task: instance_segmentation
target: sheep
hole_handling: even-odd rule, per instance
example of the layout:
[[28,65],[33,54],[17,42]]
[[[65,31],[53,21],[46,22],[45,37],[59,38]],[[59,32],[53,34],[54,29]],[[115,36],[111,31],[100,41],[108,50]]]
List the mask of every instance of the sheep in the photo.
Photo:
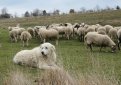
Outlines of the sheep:
[[118,43],[117,39],[118,41],[117,33],[117,29],[111,28],[109,31],[109,35],[112,40],[116,43]]
[[38,33],[39,36],[43,42],[44,43],[45,43],[47,39],[54,38],[55,38],[56,42],[56,45],[58,45],[59,33],[57,30],[53,29],[43,29],[41,28]]
[[31,34],[27,31],[24,31],[22,32],[20,38],[22,42],[23,40],[23,48],[25,46],[24,44],[25,42],[27,47],[28,45],[28,41],[32,38]]
[[105,35],[106,33],[106,29],[103,27],[99,27],[97,30],[98,33],[101,34]]
[[56,65],[56,57],[55,46],[50,43],[44,43],[42,44],[41,45],[30,50],[24,50],[18,52],[18,54],[17,52],[13,58],[13,63],[20,65],[28,66],[37,68],[42,69],[53,69],[59,66]]
[[32,27],[28,27],[27,30],[33,37],[35,36],[35,32],[33,28]]
[[95,32],[96,26],[94,25],[92,25],[88,27],[85,32],[86,32],[86,34],[89,32]]
[[65,31],[66,27],[64,26],[56,26],[58,27],[53,27],[48,29],[54,29],[58,31],[59,35],[62,35],[63,38],[65,34]]
[[106,25],[104,26],[106,30],[106,34],[110,35],[109,34],[109,30],[113,28],[111,25]]
[[46,29],[46,26],[34,26],[34,31],[36,38],[38,35],[39,29],[44,28],[42,29]]
[[110,47],[113,53],[114,51],[115,53],[116,48],[116,44],[112,41],[110,37],[107,35],[98,34],[97,32],[90,32],[86,34],[85,37],[85,42],[86,46],[89,46],[91,51],[92,51],[92,44],[94,44],[98,46],[100,46],[100,52],[102,48],[103,47]]
[[17,42],[18,36],[18,31],[14,29],[10,31],[9,30],[9,35],[12,43],[13,41],[16,42]]
[[118,48],[120,51],[120,47],[121,39],[121,29],[119,29],[117,33],[118,41]]
[[78,33],[78,28],[81,26],[77,23],[76,22],[73,26],[73,37],[78,34],[77,31]]
[[16,27],[13,27],[9,26],[8,29],[10,31],[14,29],[16,29],[20,28],[20,24],[17,24]]
[[77,33],[79,36],[80,41],[84,41],[84,39],[86,28],[84,27],[79,27],[77,31]]
[[14,29],[18,29],[20,27],[13,27],[9,26],[8,29],[10,31]]
[[114,29],[117,29],[117,32],[120,28],[121,30],[121,26],[117,27],[114,27]]
[[70,37],[73,33],[73,28],[72,24],[68,23],[66,23],[65,26],[65,35],[68,40],[70,39]]

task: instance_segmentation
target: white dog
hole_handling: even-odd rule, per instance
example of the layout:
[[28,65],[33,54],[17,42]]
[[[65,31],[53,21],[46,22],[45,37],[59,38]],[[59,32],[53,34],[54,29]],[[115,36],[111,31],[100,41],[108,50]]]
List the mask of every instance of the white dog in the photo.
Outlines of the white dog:
[[42,69],[51,69],[52,68],[53,69],[57,67],[56,63],[56,59],[55,46],[49,43],[46,43],[42,44],[38,47],[34,48],[31,50],[23,50],[19,52],[14,56],[13,61],[15,63],[21,65],[25,65],[35,67]]

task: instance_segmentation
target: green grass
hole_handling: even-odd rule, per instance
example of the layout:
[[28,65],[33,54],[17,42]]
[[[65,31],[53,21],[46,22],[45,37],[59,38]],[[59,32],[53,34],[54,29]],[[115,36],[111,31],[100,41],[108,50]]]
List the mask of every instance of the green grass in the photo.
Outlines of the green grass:
[[[10,42],[8,31],[8,30],[1,28],[6,28],[9,26],[14,26],[18,23],[19,23],[24,27],[39,25],[45,25],[55,23],[64,23],[69,22],[73,23],[78,22],[84,22],[88,24],[94,24],[99,23],[103,25],[108,24],[115,26],[121,26],[121,10],[117,11],[118,10],[114,11],[104,12],[99,13],[95,13],[79,14],[74,14],[58,16],[51,16],[31,18],[24,18],[8,19],[0,20],[0,45],[1,43],[0,51],[0,85],[2,85],[1,83],[3,80],[1,79],[8,75],[10,71],[19,70],[29,74],[30,75],[31,75],[34,77],[40,73],[41,73],[39,69],[33,69],[33,68],[16,65],[13,64],[12,60],[14,55],[19,51],[25,49],[31,49],[41,44],[41,41],[38,39],[33,39],[28,43],[30,44],[29,47],[22,47],[22,43],[20,40],[16,43],[14,43]],[[103,49],[103,51],[101,52],[99,52],[99,48],[94,47],[93,50],[95,51],[91,52],[90,51],[90,50],[86,48],[83,42],[79,42],[79,40],[77,39],[65,40],[67,39],[61,39],[59,40],[59,44],[60,45],[56,46],[57,58],[59,62],[63,65],[65,69],[76,74],[86,73],[89,72],[93,72],[104,73],[107,75],[115,75],[117,79],[118,78],[119,78],[121,82],[121,51],[117,51],[116,53],[104,52],[109,50],[111,49]],[[52,44],[56,44],[52,41],[51,42]]]
[[[63,65],[65,69],[71,72],[80,73],[84,73],[92,71],[92,72],[94,71],[103,72],[107,75],[114,75],[120,78],[121,81],[121,52],[119,51],[115,52],[117,53],[105,52],[105,51],[111,49],[103,49],[103,51],[101,52],[99,52],[99,48],[94,47],[94,52],[90,52],[90,50],[86,48],[83,42],[82,43],[75,39],[68,40],[62,39],[59,40],[59,44],[60,45],[56,46],[57,58],[59,62]],[[5,29],[0,29],[0,42],[2,47],[0,47],[0,77],[3,77],[8,75],[9,71],[18,69],[24,72],[28,72],[28,74],[33,75],[38,75],[39,69],[33,69],[33,68],[16,65],[13,64],[12,60],[14,55],[19,51],[25,49],[30,49],[37,46],[41,44],[39,39],[32,39],[30,42],[30,46],[28,47],[22,47],[22,42],[20,41],[17,42],[19,43],[11,43],[9,39],[9,35],[7,30]],[[52,44],[55,44],[53,43],[55,42],[51,41]],[[1,83],[3,81],[1,80],[0,80]]]
[[25,27],[39,25],[48,25],[54,23],[68,23],[66,22],[75,23],[79,23],[84,22],[88,24],[95,24],[100,23],[98,24],[104,25],[109,24],[115,26],[121,26],[121,10],[112,10],[110,11],[98,12],[94,13],[90,13],[76,14],[59,15],[53,16],[41,16],[37,17],[23,18],[17,18],[13,19],[15,18],[11,19],[13,18],[9,19],[0,19],[0,27],[3,28],[7,28],[9,26],[16,26],[17,23],[20,23],[21,26]]

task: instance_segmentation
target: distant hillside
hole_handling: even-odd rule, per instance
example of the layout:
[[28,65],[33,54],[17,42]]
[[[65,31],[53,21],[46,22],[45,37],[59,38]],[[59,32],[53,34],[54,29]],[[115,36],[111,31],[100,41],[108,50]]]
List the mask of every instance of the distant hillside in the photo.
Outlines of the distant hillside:
[[77,23],[84,22],[88,24],[94,24],[98,23],[103,25],[108,24],[115,26],[121,26],[121,10],[113,10],[115,11],[111,11],[99,12],[91,13],[75,14],[62,15],[52,16],[43,16],[37,17],[23,18],[7,19],[1,19],[0,22],[0,26],[3,27],[14,26],[18,23],[22,24],[20,25],[22,26],[29,27],[27,26],[43,25],[47,25],[53,23],[64,23],[68,22],[73,23],[79,22]]

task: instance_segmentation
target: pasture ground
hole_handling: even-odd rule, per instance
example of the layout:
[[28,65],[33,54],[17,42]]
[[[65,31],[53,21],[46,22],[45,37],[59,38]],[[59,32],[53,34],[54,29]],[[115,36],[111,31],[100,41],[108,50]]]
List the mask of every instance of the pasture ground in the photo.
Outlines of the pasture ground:
[[[67,39],[61,39],[59,40],[59,44],[60,45],[56,46],[57,58],[60,65],[62,66],[71,73],[72,73],[75,75],[77,75],[83,73],[94,72],[103,73],[106,75],[110,76],[114,76],[121,81],[121,51],[117,51],[116,53],[107,52],[111,50],[107,48],[105,50],[104,48],[102,52],[99,52],[99,48],[94,47],[94,52],[90,52],[90,50],[86,48],[83,42],[79,42],[79,40],[77,39],[65,40]],[[33,77],[37,76],[35,75],[40,75],[41,71],[38,69],[27,67],[16,65],[13,64],[12,60],[14,55],[19,51],[25,49],[32,49],[32,48],[40,45],[40,40],[38,39],[33,38],[29,43],[30,45],[27,47],[22,47],[22,43],[23,42],[19,41],[16,43],[14,43],[10,42],[8,31],[9,30],[4,29],[0,29],[0,45],[1,43],[0,52],[0,82],[2,82],[4,77],[7,76],[8,76],[9,72],[16,70],[20,70],[21,71],[26,72]],[[51,41],[52,44],[55,44],[54,41]]]

